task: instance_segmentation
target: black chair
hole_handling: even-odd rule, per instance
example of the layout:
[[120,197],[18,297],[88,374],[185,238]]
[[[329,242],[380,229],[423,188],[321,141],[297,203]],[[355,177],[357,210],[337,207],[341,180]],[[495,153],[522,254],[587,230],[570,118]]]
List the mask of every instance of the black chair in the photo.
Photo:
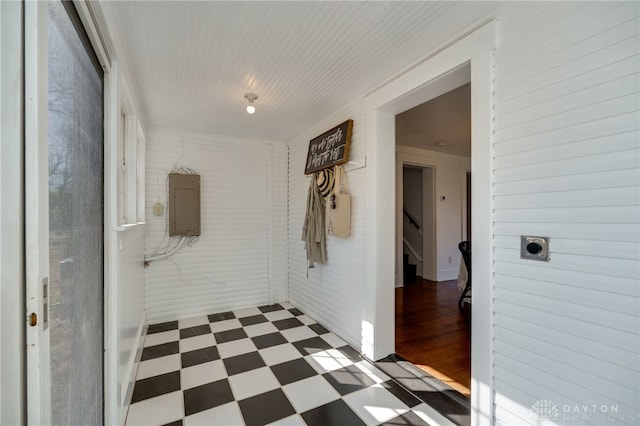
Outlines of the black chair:
[[458,247],[462,255],[463,259],[467,272],[467,279],[465,287],[460,296],[458,303],[459,309],[462,310],[462,305],[465,298],[471,301],[471,297],[470,290],[471,292],[472,275],[471,252],[471,241],[463,241],[459,243]]

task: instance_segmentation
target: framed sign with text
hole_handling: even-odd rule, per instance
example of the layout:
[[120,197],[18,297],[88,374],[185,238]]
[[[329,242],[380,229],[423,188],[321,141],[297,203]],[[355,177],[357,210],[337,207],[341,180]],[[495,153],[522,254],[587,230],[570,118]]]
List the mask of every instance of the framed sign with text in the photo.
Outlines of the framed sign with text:
[[305,170],[305,175],[307,175],[326,168],[342,164],[347,162],[351,140],[353,120],[349,119],[343,123],[310,140]]

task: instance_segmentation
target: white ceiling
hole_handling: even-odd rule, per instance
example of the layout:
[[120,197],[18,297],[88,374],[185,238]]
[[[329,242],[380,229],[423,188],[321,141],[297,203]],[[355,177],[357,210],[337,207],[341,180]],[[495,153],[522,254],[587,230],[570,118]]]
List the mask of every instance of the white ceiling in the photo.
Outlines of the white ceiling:
[[[468,83],[462,86],[429,101],[397,115],[396,120],[396,144],[437,151],[448,154],[467,157],[471,157],[471,97],[470,84]],[[443,146],[436,145],[439,141]]]
[[[128,50],[126,54],[138,92],[147,124],[153,126],[287,142],[351,101],[370,92],[402,71],[407,69],[457,36],[488,18],[501,4],[493,2],[292,2],[115,1],[102,3],[113,17]],[[258,94],[255,115],[245,113],[247,91]]]

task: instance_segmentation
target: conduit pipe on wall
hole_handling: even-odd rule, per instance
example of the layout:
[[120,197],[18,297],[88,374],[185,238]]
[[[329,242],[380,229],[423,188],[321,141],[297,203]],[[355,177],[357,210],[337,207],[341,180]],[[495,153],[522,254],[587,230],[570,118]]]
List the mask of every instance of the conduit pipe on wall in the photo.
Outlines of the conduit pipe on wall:
[[145,260],[145,267],[149,262],[160,260],[168,257],[172,255],[182,248],[183,245],[186,240],[186,237],[182,236],[180,240],[176,246],[171,250],[168,252],[161,254],[149,257],[145,257],[144,262]]

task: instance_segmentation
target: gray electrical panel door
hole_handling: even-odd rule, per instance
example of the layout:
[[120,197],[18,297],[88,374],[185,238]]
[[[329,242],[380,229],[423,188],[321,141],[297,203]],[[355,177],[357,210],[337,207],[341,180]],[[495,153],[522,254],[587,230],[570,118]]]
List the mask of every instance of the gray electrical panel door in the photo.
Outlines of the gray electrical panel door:
[[200,176],[187,174],[169,174],[169,236],[200,236]]

